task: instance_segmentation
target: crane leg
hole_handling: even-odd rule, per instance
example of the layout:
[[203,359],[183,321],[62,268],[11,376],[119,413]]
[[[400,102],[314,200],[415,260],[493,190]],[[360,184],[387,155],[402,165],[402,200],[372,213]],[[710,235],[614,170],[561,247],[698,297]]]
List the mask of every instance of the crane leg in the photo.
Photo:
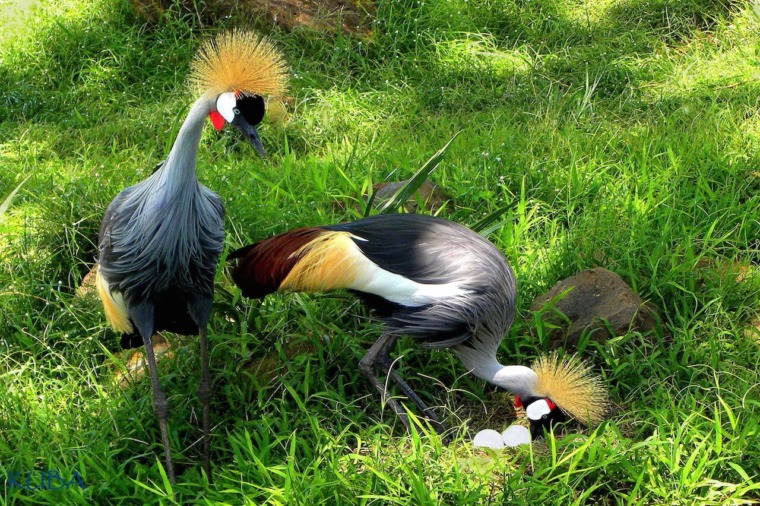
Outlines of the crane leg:
[[168,410],[168,401],[160,386],[158,375],[151,334],[145,333],[143,338],[151,383],[153,404],[154,412],[158,420],[163,445],[165,454],[165,468],[168,478],[173,486],[176,482],[169,441],[167,424]]
[[387,374],[402,391],[415,405],[424,415],[438,425],[442,425],[442,423],[435,414],[413,390],[400,376],[396,371],[394,371],[389,367]]
[[442,432],[448,429],[445,423],[441,422],[436,415],[397,372],[392,369],[393,362],[390,356],[390,353],[396,340],[395,336],[392,341],[387,342],[385,346],[383,346],[378,354],[377,359],[378,364],[381,369],[401,390],[415,405],[419,411],[434,423],[434,426],[438,432]]
[[382,334],[359,362],[360,371],[365,375],[370,382],[379,392],[384,403],[388,404],[395,412],[400,422],[409,430],[409,421],[406,413],[397,401],[388,395],[387,389],[385,385],[378,377],[375,371],[377,363],[378,356],[385,348],[390,349],[396,341],[396,337],[386,334]]
[[208,479],[211,480],[210,467],[210,404],[211,390],[209,366],[209,358],[207,332],[207,326],[199,327],[200,349],[201,373],[198,386],[196,393],[202,405],[203,447],[203,468]]
[[408,417],[396,400],[389,397],[385,385],[374,372],[376,367],[390,378],[427,418],[434,422],[435,429],[441,432],[448,430],[446,426],[403,379],[397,372],[392,369],[392,361],[389,355],[396,342],[397,336],[389,334],[383,334],[360,361],[360,369],[381,394],[383,400],[392,407],[405,427],[409,429]]

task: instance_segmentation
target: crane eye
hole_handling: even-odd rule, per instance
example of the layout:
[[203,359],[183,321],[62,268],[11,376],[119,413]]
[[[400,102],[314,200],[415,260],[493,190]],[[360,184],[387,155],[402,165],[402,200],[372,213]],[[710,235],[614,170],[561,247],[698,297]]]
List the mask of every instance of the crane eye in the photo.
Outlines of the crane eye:
[[217,98],[216,105],[217,111],[229,124],[234,120],[235,114],[234,109],[236,108],[237,100],[234,92],[227,92],[220,94]]
[[233,108],[233,111],[234,115],[239,115],[240,113],[240,109],[236,108]]

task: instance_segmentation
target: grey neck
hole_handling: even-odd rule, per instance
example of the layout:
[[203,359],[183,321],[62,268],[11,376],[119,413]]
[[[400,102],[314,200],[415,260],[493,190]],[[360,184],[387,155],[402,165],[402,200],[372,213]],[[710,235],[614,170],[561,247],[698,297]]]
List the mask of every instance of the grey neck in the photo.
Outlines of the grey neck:
[[205,96],[197,100],[192,106],[179,132],[171,150],[160,172],[164,183],[180,185],[196,181],[196,175],[195,171],[198,148],[205,120],[211,110],[211,101]]

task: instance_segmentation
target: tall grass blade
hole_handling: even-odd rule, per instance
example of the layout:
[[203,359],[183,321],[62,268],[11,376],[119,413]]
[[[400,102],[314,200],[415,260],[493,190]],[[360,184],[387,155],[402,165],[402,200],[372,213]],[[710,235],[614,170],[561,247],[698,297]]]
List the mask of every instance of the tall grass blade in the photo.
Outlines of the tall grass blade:
[[[405,185],[401,188],[382,206],[378,210],[378,214],[382,214],[392,212],[406,202],[411,195],[419,188],[433,171],[438,167],[450,145],[462,131],[458,132],[439,150],[407,181]],[[374,191],[370,199],[370,201],[374,200]]]
[[507,223],[516,219],[512,216],[501,220],[498,219],[512,207],[511,204],[502,207],[494,211],[477,222],[470,228],[474,231],[485,237],[486,237],[503,226]]
[[0,219],[1,219],[9,207],[18,192],[24,184],[32,175],[29,175],[23,180],[17,186],[4,200],[0,205]]

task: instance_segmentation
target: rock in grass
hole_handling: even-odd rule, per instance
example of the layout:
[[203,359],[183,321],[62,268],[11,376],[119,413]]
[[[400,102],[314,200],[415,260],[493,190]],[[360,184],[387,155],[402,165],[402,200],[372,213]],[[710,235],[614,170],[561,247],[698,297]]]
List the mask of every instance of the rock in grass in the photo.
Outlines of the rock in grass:
[[257,358],[243,365],[242,370],[250,375],[260,384],[268,384],[278,378],[285,366],[284,360],[289,360],[299,355],[310,355],[316,353],[317,349],[313,343],[307,340],[291,338],[285,342],[282,348],[284,357],[275,351]]
[[97,264],[94,264],[82,280],[79,287],[77,287],[74,297],[75,301],[85,300],[94,301],[99,301],[96,284]]
[[[427,178],[420,186],[410,197],[403,206],[406,212],[416,212],[421,204],[427,211],[436,213],[446,201],[450,200],[450,196],[439,186]],[[394,197],[396,193],[407,184],[408,180],[403,181],[379,183],[372,186],[375,193],[374,207],[378,207]],[[365,195],[365,200],[370,197]]]
[[[133,349],[125,350],[115,355],[123,361],[123,368],[117,367],[114,373],[114,381],[123,389],[127,388],[134,383],[142,380],[147,377],[147,366],[144,347],[141,347]],[[154,334],[152,339],[154,355],[157,363],[161,363],[166,360],[171,360],[174,356],[174,352],[171,345],[167,339],[160,334]]]
[[[420,186],[406,201],[403,205],[404,211],[410,213],[415,213],[421,208],[431,213],[435,213],[439,211],[446,201],[451,201],[451,197],[439,186],[427,178]],[[377,209],[393,198],[393,196],[407,184],[408,180],[378,183],[372,186],[372,191],[375,195],[372,205],[373,209]],[[347,208],[345,200],[335,200],[332,205],[334,210],[338,212],[344,212]],[[365,206],[370,198],[370,194],[363,194]],[[357,204],[356,210],[362,212],[364,209]]]
[[744,333],[746,337],[750,339],[754,339],[760,345],[760,316],[750,321],[750,322],[746,329]]
[[[603,268],[600,267],[583,271],[554,285],[548,292],[535,298],[531,306],[531,311],[538,311],[543,322],[549,328],[554,327],[549,332],[549,344],[554,348],[561,346],[570,349],[575,348],[581,335],[586,331],[594,341],[603,342],[612,337],[634,331],[645,333],[653,330],[656,325],[656,313],[615,273]],[[551,301],[567,290],[567,294],[555,303]]]

